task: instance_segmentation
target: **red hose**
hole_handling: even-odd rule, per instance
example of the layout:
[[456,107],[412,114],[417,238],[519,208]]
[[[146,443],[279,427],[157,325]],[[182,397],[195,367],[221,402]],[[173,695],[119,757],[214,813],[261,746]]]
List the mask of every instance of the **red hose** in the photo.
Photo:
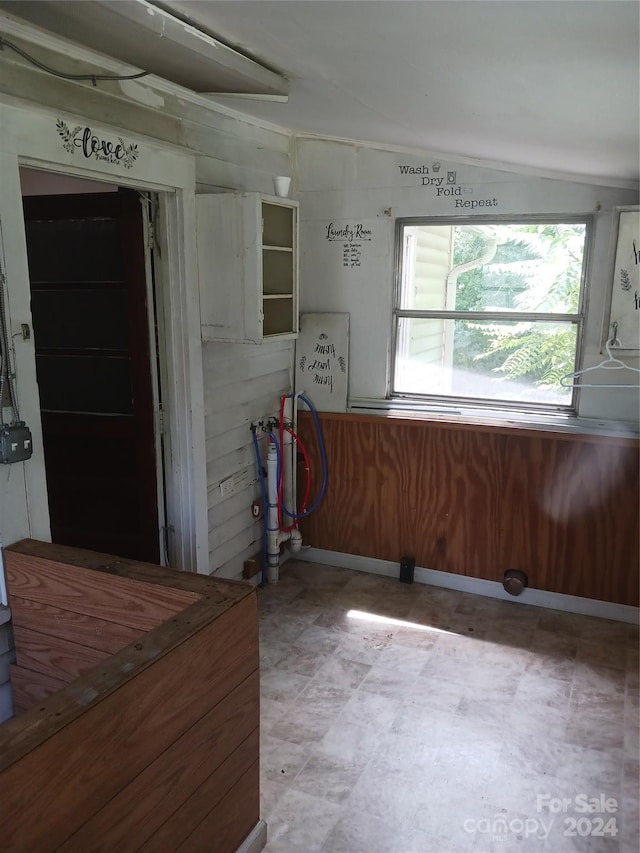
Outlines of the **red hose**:
[[306,475],[305,491],[301,508],[295,514],[302,514],[306,512],[311,486],[311,475],[309,455],[305,446],[299,436],[290,428],[285,429],[292,437],[302,453]]
[[295,524],[288,528],[284,527],[282,515],[283,495],[284,467],[284,411],[286,395],[282,395],[280,399],[279,426],[279,436],[281,457],[280,474],[278,484],[277,506],[278,510],[278,521],[279,529],[284,532],[288,532],[294,528]]
[[284,407],[287,396],[282,396],[280,406],[280,424],[279,435],[282,461],[280,467],[280,476],[278,484],[278,519],[279,529],[283,532],[289,532],[297,528],[297,522],[295,519],[290,526],[285,526],[283,522],[283,514],[282,510],[283,502],[284,460],[284,435],[285,431],[290,434],[295,443],[302,453],[303,457],[306,475],[305,489],[302,507],[296,514],[300,514],[305,513],[306,509],[311,487],[311,475],[309,455],[302,441],[295,431],[289,427],[284,427]]

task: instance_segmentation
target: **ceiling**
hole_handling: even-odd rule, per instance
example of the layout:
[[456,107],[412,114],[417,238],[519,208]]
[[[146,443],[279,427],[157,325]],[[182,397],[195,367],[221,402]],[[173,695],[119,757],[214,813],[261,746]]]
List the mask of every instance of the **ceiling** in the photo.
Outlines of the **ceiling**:
[[290,79],[288,103],[274,103],[225,97],[223,102],[242,111],[300,131],[382,143],[527,168],[621,181],[638,180],[640,168],[639,142],[640,64],[639,56],[640,6],[637,0],[391,0],[318,0],[234,0],[230,3],[207,0],[164,0],[163,6],[173,8]]
[[0,0],[0,9],[74,42],[159,76],[199,93],[230,92],[283,98],[288,94],[289,84],[287,80],[188,23],[149,0],[5,0]]
[[[301,132],[378,143],[545,174],[565,174],[618,186],[639,181],[640,7],[639,0],[361,0],[164,0],[157,2],[48,3],[0,3],[9,12],[40,7],[142,7],[151,29],[154,16],[148,5],[170,10],[228,44],[234,64],[238,50],[285,79],[283,93],[289,88],[289,99],[273,100],[262,98],[211,95],[241,112]],[[117,57],[125,26],[116,24],[107,32],[99,22],[103,53]],[[170,79],[169,50],[154,47],[154,72]],[[215,79],[200,86],[200,91],[215,91]],[[212,45],[211,64],[223,51]]]

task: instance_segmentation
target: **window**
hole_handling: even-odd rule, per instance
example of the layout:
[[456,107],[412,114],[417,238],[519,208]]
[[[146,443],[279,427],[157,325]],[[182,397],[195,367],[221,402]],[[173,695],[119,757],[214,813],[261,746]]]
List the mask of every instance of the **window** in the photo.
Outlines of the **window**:
[[574,391],[560,384],[561,378],[575,369],[581,333],[584,277],[589,220],[566,219],[474,220],[413,219],[397,221],[397,277],[394,316],[395,354],[392,373],[392,395],[506,408],[573,411]]

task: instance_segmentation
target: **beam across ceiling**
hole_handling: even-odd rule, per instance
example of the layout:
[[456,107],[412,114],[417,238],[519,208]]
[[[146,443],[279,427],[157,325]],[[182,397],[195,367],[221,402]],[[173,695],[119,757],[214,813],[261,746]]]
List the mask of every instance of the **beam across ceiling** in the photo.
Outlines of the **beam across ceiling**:
[[35,25],[201,94],[233,94],[285,101],[289,91],[289,82],[286,78],[263,66],[147,0],[85,0],[81,2],[66,0],[10,0],[0,0],[0,8]]

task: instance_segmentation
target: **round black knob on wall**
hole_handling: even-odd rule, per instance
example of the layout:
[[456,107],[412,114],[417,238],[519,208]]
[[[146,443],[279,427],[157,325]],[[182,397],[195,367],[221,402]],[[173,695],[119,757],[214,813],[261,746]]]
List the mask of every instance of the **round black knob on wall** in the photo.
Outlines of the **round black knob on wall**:
[[520,570],[506,570],[503,576],[503,587],[508,593],[514,596],[519,596],[528,585],[528,578],[526,573]]

